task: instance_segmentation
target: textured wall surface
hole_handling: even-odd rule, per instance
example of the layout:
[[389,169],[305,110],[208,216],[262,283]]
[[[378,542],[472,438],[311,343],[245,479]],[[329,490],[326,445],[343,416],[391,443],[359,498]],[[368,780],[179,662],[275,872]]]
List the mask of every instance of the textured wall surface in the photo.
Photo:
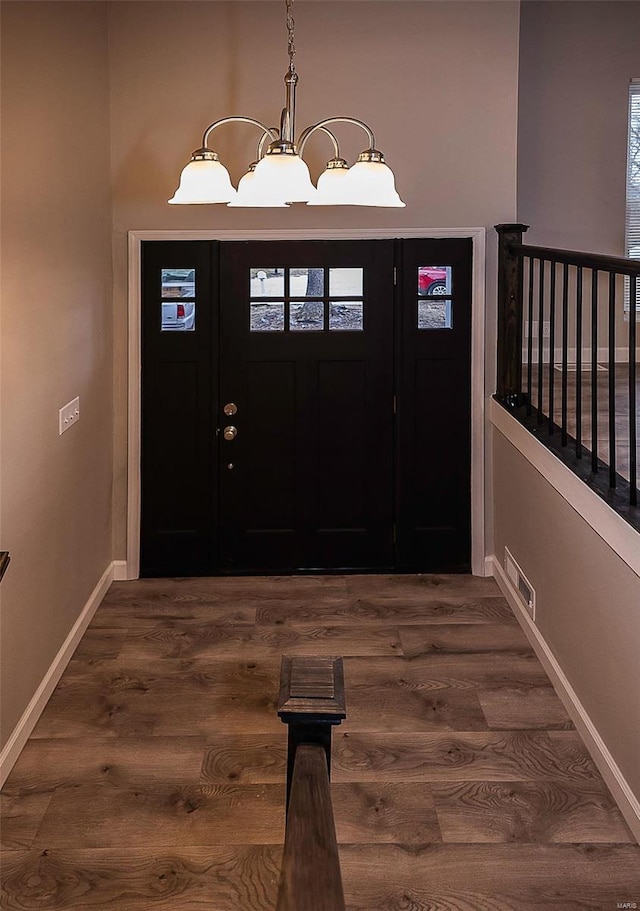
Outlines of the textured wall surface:
[[640,639],[640,579],[508,441],[501,433],[493,429],[495,477],[495,555],[499,562],[503,562],[506,545],[536,591],[536,623],[594,724],[636,795],[640,798],[640,684],[637,650]]
[[[2,743],[9,737],[111,558],[112,431],[113,427],[108,68],[106,6],[102,3],[25,3],[2,4],[2,410],[2,548],[11,551],[11,564],[2,583]],[[62,436],[58,436],[58,409],[79,394],[82,419]]]
[[624,236],[628,93],[629,79],[640,77],[640,1],[596,0],[587,3],[574,0],[556,3],[527,0],[521,6],[521,30],[518,137],[518,219],[532,226],[527,241],[554,247],[624,255]]

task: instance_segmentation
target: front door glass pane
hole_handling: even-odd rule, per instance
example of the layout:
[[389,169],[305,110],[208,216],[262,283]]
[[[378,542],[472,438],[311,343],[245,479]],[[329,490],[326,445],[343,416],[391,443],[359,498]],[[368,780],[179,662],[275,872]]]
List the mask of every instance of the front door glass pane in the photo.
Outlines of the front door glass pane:
[[285,268],[252,268],[250,271],[250,298],[270,297],[283,298],[285,293],[284,278]]
[[331,297],[342,297],[346,296],[363,297],[363,268],[331,268],[329,271],[329,292]]
[[290,308],[290,322],[289,327],[291,331],[316,331],[323,330],[324,326],[324,305],[322,301],[307,301],[303,303],[291,303]]
[[257,302],[253,301],[250,307],[250,331],[255,332],[284,331],[285,326],[284,319],[284,302]]
[[292,268],[289,270],[290,290],[290,295],[292,298],[305,297],[323,297],[324,293],[324,268]]
[[343,331],[359,331],[363,330],[363,301],[331,301],[329,312],[329,329]]

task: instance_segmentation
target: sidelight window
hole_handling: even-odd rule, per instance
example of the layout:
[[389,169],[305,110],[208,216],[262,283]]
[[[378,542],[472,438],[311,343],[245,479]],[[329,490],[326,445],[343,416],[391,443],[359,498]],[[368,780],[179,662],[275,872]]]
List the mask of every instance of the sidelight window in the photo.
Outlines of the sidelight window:
[[418,321],[417,328],[430,330],[437,329],[452,329],[452,302],[449,300],[442,300],[426,301],[422,298],[418,302]]
[[433,265],[433,266],[418,266],[418,277],[417,328],[429,330],[438,329],[452,329],[452,298],[451,300],[453,282],[451,266]]
[[195,291],[196,282],[195,269],[189,268],[162,268],[161,273],[161,331],[195,331],[196,296]]

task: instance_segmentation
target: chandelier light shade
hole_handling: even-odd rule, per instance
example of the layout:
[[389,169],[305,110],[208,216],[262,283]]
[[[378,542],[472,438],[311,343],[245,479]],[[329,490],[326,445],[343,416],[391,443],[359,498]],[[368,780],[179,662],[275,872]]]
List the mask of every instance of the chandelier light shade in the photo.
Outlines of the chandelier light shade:
[[252,186],[252,192],[259,203],[268,204],[269,199],[276,205],[295,202],[307,202],[316,194],[316,190],[312,183],[308,166],[297,153],[281,153],[277,151],[270,151],[256,164],[254,180]]
[[[386,207],[405,207],[395,188],[395,179],[381,152],[376,148],[374,134],[367,124],[355,118],[341,116],[328,118],[308,127],[295,139],[295,97],[298,78],[295,68],[294,21],[292,15],[293,0],[286,0],[289,66],[284,78],[286,93],[285,106],[281,113],[280,128],[269,127],[257,120],[243,116],[231,116],[214,122],[205,129],[201,148],[192,153],[191,160],[182,171],[179,185],[169,204],[210,204],[225,203],[231,207],[286,207],[292,203],[301,202],[316,206],[327,205],[348,205]],[[209,145],[209,138],[213,131],[228,123],[250,123],[261,131],[257,160],[251,164],[235,191],[229,176],[217,153]],[[334,155],[319,178],[317,190],[313,185],[307,164],[302,157],[307,141],[316,132],[323,132],[333,144]],[[351,168],[341,156],[337,139],[331,127],[339,123],[355,125],[367,134],[368,145]]]
[[376,149],[361,153],[356,163],[349,170],[347,174],[346,189],[347,204],[367,206],[392,207],[400,207],[404,205],[396,190],[394,174],[384,161],[384,157]]
[[349,174],[349,167],[347,161],[341,158],[335,158],[330,160],[319,178],[315,195],[307,204],[312,205],[343,205],[348,204],[345,182]]
[[238,190],[234,197],[228,204],[229,207],[288,207],[288,203],[276,203],[267,199],[262,202],[258,202],[253,191],[253,184],[255,180],[255,170],[258,162],[252,162],[249,166],[247,173],[242,177],[238,185]]
[[228,171],[219,161],[217,154],[204,149],[194,151],[191,160],[182,171],[179,186],[172,198],[167,201],[171,204],[193,204],[228,203],[236,196],[236,192],[232,185]]

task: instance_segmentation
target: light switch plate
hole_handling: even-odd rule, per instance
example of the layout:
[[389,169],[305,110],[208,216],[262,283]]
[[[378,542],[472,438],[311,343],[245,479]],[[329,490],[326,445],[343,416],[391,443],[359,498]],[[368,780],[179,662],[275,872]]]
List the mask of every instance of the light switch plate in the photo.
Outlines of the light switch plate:
[[77,397],[59,410],[59,436],[63,433],[79,420],[80,415],[79,402],[79,397]]

